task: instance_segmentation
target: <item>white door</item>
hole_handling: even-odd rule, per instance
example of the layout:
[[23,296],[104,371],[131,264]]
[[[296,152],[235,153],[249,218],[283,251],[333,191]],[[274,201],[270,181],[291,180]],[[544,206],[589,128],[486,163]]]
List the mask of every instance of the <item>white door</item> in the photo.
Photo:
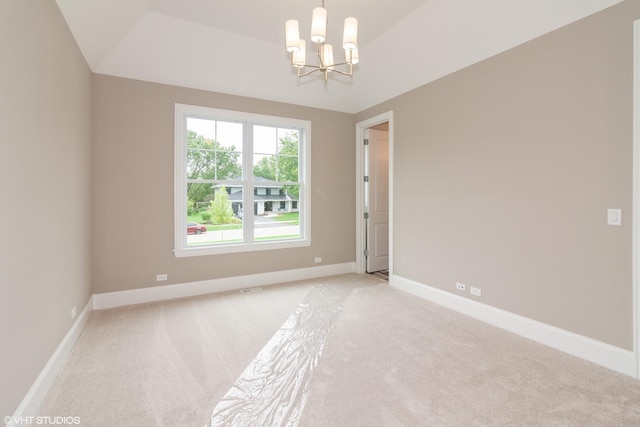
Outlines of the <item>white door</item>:
[[369,138],[367,166],[368,182],[366,186],[366,212],[368,213],[366,242],[367,242],[366,270],[368,273],[389,269],[389,138],[388,131],[369,129]]

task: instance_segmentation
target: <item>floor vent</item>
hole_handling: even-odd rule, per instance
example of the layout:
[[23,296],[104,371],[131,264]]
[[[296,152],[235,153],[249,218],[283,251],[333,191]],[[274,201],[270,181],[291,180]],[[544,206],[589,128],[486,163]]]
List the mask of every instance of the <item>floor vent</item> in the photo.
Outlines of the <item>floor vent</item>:
[[253,293],[262,292],[262,288],[261,288],[257,287],[259,288],[254,288],[244,289],[240,290],[240,293],[245,294]]

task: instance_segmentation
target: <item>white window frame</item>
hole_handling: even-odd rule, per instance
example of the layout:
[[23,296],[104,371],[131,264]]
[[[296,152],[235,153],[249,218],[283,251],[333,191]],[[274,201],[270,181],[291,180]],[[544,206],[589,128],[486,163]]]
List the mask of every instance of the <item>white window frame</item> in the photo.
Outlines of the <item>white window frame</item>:
[[[174,178],[174,236],[175,244],[174,251],[175,257],[181,257],[280,249],[305,246],[310,246],[311,242],[310,152],[311,140],[311,121],[217,109],[176,103],[175,108]],[[188,117],[222,121],[241,122],[244,126],[244,138],[242,150],[243,183],[243,206],[252,208],[243,210],[244,243],[223,243],[188,248],[186,231],[187,215],[187,181],[186,177],[187,157],[187,147],[186,140],[187,130],[186,121]],[[254,203],[253,162],[253,125],[259,125],[293,129],[298,129],[300,133],[298,166],[300,183],[298,206],[303,208],[300,213],[300,238],[288,240],[260,241],[252,241],[254,218],[253,207]]]

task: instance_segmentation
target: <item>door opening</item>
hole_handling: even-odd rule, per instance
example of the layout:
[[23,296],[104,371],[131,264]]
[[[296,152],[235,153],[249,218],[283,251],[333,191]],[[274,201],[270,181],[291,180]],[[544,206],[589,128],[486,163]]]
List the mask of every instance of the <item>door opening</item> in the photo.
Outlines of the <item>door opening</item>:
[[639,259],[640,255],[640,119],[639,115],[640,111],[640,20],[634,21],[634,110],[633,115],[634,119],[633,142],[633,216],[632,220],[633,246],[633,268],[632,272],[634,295],[634,307],[633,311],[634,325],[634,350],[636,358],[635,375],[640,380],[640,263]]
[[364,187],[365,233],[365,257],[366,273],[372,273],[382,272],[383,278],[386,271],[388,274],[389,262],[389,141],[388,121],[368,129],[365,133],[364,163],[365,171]]
[[[355,272],[362,274],[375,271],[379,268],[369,264],[375,257],[377,262],[386,258],[386,268],[381,269],[386,271],[389,282],[393,285],[393,148],[394,144],[393,129],[393,110],[356,123],[356,258]],[[372,145],[365,145],[365,139],[369,139],[369,144],[376,144],[374,149],[378,154],[385,153],[384,162],[380,161],[374,168],[369,163],[369,151]],[[378,131],[382,133],[383,149],[377,150]],[[375,215],[386,213],[386,221],[379,216],[369,221],[369,216],[373,216],[375,210]],[[372,230],[368,229],[370,225],[377,229],[377,237]],[[369,182],[365,182],[365,176],[369,176],[372,172],[376,176],[368,178]],[[383,185],[375,185],[381,181]]]

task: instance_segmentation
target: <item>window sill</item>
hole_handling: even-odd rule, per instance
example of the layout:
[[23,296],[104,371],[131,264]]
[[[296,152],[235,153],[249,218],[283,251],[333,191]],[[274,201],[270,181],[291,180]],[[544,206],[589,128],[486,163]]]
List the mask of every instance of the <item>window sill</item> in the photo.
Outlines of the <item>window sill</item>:
[[246,244],[232,244],[215,246],[197,247],[193,247],[173,250],[176,258],[180,258],[196,256],[201,256],[221,254],[249,252],[267,250],[272,250],[311,246],[311,240],[296,240],[294,241],[284,241]]

